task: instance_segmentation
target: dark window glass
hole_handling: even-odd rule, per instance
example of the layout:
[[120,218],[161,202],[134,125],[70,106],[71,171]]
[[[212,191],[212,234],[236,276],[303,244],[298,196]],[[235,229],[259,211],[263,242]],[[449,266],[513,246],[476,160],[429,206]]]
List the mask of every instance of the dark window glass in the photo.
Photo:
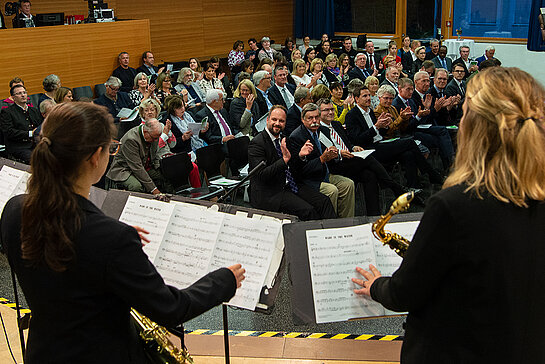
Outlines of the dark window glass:
[[335,10],[335,32],[378,33],[395,34],[396,0],[334,0]]

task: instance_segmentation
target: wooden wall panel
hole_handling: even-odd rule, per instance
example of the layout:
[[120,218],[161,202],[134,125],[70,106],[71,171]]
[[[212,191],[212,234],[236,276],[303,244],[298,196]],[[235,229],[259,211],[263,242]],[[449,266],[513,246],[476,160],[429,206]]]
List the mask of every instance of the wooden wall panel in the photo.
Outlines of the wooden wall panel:
[[141,53],[150,47],[149,20],[140,20],[113,23],[91,24],[85,24],[27,29],[9,29],[2,31],[2,37],[7,44],[24,44],[25,48],[17,47],[4,47],[3,56],[7,60],[0,69],[0,87],[5,98],[9,95],[8,88],[9,81],[16,76],[23,78],[29,94],[43,92],[42,87],[43,78],[49,74],[53,73],[59,76],[63,85],[68,87],[91,86],[103,82],[110,76],[117,59],[118,50],[126,50],[131,53],[136,54]]

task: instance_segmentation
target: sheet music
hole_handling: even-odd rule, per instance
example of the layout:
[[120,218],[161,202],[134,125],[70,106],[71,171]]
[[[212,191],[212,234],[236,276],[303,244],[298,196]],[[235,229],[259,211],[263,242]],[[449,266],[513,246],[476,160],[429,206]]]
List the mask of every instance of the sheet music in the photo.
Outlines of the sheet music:
[[368,316],[379,316],[384,315],[383,307],[369,298],[354,294],[353,289],[358,288],[350,279],[356,276],[355,266],[366,267],[370,264],[375,265],[375,255],[372,237],[368,224],[350,227],[315,230],[308,230],[306,234],[316,319],[316,323],[343,321],[353,318]]
[[188,203],[176,203],[173,214],[154,262],[158,270],[166,282],[180,289],[188,287],[210,271],[210,261],[225,214],[208,210]]
[[257,131],[260,132],[264,130],[266,126],[266,122],[267,116],[269,114],[266,114],[260,118],[255,124],[254,126]]
[[376,150],[372,149],[367,149],[369,150],[365,150],[357,152],[352,152],[352,154],[356,157],[358,157],[364,159],[366,158]]
[[193,135],[194,135],[198,136],[202,128],[202,124],[200,123],[191,122],[187,124],[187,129],[193,133]]
[[325,147],[328,148],[332,146],[334,146],[333,142],[328,139],[323,133],[320,133],[319,138],[318,138],[321,143],[324,144]]
[[[20,194],[15,191],[20,191],[22,186],[21,182],[24,178],[25,181],[23,185],[26,189],[26,181],[30,175],[27,172],[20,170],[4,165],[0,171],[0,212],[2,211],[5,205],[9,199],[13,196]],[[25,174],[27,175],[25,179]],[[24,190],[21,192],[24,193]]]
[[152,263],[154,261],[158,250],[161,244],[174,209],[175,205],[160,201],[147,199],[133,196],[129,196],[119,219],[121,221],[132,226],[136,225],[145,229],[150,233],[146,236],[151,241],[142,248]]
[[257,224],[255,219],[227,214],[225,215],[220,229],[221,233],[218,238],[209,269],[209,271],[239,263],[246,269],[246,278],[229,304],[247,309],[254,310],[258,301],[271,260],[281,226],[280,221],[262,220]]

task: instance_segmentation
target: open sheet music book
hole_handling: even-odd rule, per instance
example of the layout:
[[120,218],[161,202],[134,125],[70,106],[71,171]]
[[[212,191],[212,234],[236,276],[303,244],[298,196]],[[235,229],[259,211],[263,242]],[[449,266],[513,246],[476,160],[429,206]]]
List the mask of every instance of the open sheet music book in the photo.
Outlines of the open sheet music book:
[[[364,224],[350,227],[310,230],[306,231],[308,255],[316,323],[343,321],[356,318],[401,314],[386,309],[381,305],[370,298],[354,294],[353,289],[362,288],[352,282],[350,278],[360,278],[355,269],[358,266],[368,270],[369,264],[373,264],[380,271],[383,276],[391,276],[397,269],[403,260],[393,250],[385,246],[372,235],[371,224]],[[388,230],[395,232],[411,240],[418,225],[418,221],[391,223],[387,225]]]
[[144,251],[167,283],[181,289],[187,287],[209,272],[219,268],[241,263],[246,270],[246,279],[228,304],[251,310],[255,310],[263,286],[268,285],[274,278],[274,274],[278,270],[283,252],[282,220],[266,216],[255,216],[248,218],[246,214],[233,215],[202,206],[174,201],[170,203],[131,196],[129,196],[119,220],[130,225],[137,225],[148,230],[150,243],[144,247]]
[[10,198],[17,195],[24,194],[26,191],[26,187],[28,179],[31,174],[25,171],[16,169],[6,165],[4,165],[0,171],[0,213],[1,213],[5,205]]

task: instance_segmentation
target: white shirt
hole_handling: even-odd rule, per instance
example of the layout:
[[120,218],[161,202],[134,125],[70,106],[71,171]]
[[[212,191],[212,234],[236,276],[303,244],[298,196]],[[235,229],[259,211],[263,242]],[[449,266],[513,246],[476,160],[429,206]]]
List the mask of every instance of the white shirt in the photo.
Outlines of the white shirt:
[[367,124],[370,129],[374,129],[377,134],[373,138],[373,142],[377,142],[383,139],[375,125],[374,125],[372,120],[369,114],[370,111],[371,113],[371,109],[369,107],[369,111],[365,111],[363,108],[356,104],[363,116]]
[[[207,107],[211,112],[213,114],[216,121],[219,127],[222,137],[222,138],[226,136],[227,136],[220,120],[219,120],[215,110],[208,105],[206,105]],[[226,120],[224,118],[223,120],[227,126],[228,130],[232,135],[232,131],[229,126]]]
[[[287,108],[289,109],[294,103],[294,97],[291,93],[287,88],[285,84],[283,87],[276,85],[277,86],[279,90],[281,95],[286,103]],[[283,91],[284,89],[285,91],[285,92]],[[287,101],[286,99],[287,96]]]

